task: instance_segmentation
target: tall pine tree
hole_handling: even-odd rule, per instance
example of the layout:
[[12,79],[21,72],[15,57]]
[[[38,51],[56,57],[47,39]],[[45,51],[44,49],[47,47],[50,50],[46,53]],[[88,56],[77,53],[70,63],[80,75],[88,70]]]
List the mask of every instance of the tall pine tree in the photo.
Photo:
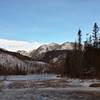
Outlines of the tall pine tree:
[[80,50],[82,50],[82,46],[81,42],[82,40],[81,35],[82,37],[81,30],[79,28],[78,35],[78,50],[82,51]]
[[98,27],[97,23],[94,23],[92,35],[93,41],[93,45],[96,49],[98,46],[98,36],[97,36],[99,31],[99,27]]

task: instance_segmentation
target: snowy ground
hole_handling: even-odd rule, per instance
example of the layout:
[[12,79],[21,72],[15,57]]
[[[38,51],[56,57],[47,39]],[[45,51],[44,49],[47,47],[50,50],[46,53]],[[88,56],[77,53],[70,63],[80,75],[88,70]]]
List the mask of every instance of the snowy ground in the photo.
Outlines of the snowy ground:
[[100,80],[92,79],[94,80],[84,80],[74,79],[64,78],[56,77],[56,75],[29,75],[27,76],[5,76],[7,77],[1,76],[0,79],[0,100],[100,100],[100,88],[95,88],[89,87],[90,84],[95,83],[100,83]]

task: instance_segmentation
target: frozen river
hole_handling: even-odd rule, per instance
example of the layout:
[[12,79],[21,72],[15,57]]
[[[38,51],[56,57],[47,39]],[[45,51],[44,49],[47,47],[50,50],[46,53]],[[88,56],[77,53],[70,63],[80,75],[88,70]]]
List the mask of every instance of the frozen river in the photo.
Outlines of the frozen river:
[[16,75],[4,76],[0,76],[0,80],[14,81],[25,80],[29,80],[40,81],[44,80],[57,79],[56,75],[54,74],[41,74],[43,75],[39,74],[34,74],[36,75]]
[[57,75],[51,74],[47,74],[43,75],[37,75],[15,76],[0,76],[0,100],[100,100],[100,87],[95,88],[91,87],[88,86],[91,84],[96,83],[100,83],[100,80],[93,79],[89,80],[72,79],[66,78],[68,77],[60,78],[62,77],[57,77]]

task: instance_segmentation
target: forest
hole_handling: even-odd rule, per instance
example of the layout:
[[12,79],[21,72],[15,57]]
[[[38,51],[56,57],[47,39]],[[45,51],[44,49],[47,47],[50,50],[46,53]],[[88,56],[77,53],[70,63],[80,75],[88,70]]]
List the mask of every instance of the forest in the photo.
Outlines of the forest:
[[100,78],[100,41],[99,26],[98,27],[97,23],[94,23],[94,24],[93,28],[92,33],[86,34],[87,37],[85,42],[83,44],[82,41],[82,32],[79,28],[78,34],[77,32],[78,39],[79,40],[75,41],[74,49],[67,54],[66,59],[65,70],[64,74],[68,74],[66,75],[73,77],[88,78]]

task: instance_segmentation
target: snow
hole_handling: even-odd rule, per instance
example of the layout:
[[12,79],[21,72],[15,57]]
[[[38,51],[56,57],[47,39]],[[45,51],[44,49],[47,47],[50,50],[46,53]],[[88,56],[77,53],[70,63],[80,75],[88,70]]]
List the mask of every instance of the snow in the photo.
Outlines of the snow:
[[56,57],[54,58],[53,58],[52,62],[54,63],[58,61],[58,58]]
[[47,45],[41,45],[43,46],[39,47],[40,51],[39,50],[39,54],[43,53],[47,51]]
[[[52,43],[47,45],[42,45],[36,50],[36,52],[33,52],[37,54],[41,54],[41,53],[44,53],[49,51],[52,51],[52,50],[60,50],[60,45],[56,43]],[[37,53],[36,52],[37,52]]]
[[61,88],[55,88],[57,89],[53,88],[49,87],[50,88],[40,88],[38,89],[43,91],[44,90],[59,91],[76,91],[80,92],[78,91],[83,92],[88,92],[86,91],[91,92],[96,92],[100,93],[100,88],[96,88],[86,87],[82,88],[84,87],[75,87],[71,88],[73,87]]
[[48,44],[48,46],[59,46],[59,44],[55,43],[52,43]]
[[69,42],[66,42],[61,45],[61,50],[63,50],[67,49],[68,50],[72,50],[73,49],[73,45]]
[[64,77],[65,78],[59,77],[58,79],[57,75],[53,74],[47,74],[43,75],[37,75],[19,76],[1,76],[5,78],[4,82],[2,79],[1,82],[2,80],[4,85],[5,83],[5,87],[1,87],[1,83],[0,86],[0,100],[100,100],[100,88],[96,88],[88,87],[88,85],[83,85],[87,83],[89,83],[88,84],[96,82],[100,82],[100,80],[94,79],[87,80],[73,79],[68,78]]
[[40,81],[44,80],[57,79],[58,79],[55,74],[41,74],[43,75],[39,74],[35,74],[33,75],[16,75],[4,76],[0,76],[0,80],[3,80],[3,77],[6,81],[4,82],[11,81],[15,81],[24,80],[22,81],[26,80],[31,80],[38,81],[42,80]]
[[7,86],[13,82],[9,81],[5,81],[7,80],[3,81],[4,86]]
[[87,79],[89,80],[85,79],[84,80],[78,79],[68,79],[70,85],[73,86],[80,87],[81,86],[85,87],[89,87],[90,84],[99,83],[100,83],[100,80],[94,79]]
[[100,100],[100,96],[98,92],[95,92],[93,95],[93,92],[86,93],[84,92],[68,91],[70,90],[68,89],[69,90],[65,89],[49,89],[51,88],[47,89],[45,89],[39,90],[41,89],[35,90],[30,89],[26,88],[28,89],[15,89],[17,90],[13,89],[6,89],[1,91],[3,92],[0,92],[0,100]]

